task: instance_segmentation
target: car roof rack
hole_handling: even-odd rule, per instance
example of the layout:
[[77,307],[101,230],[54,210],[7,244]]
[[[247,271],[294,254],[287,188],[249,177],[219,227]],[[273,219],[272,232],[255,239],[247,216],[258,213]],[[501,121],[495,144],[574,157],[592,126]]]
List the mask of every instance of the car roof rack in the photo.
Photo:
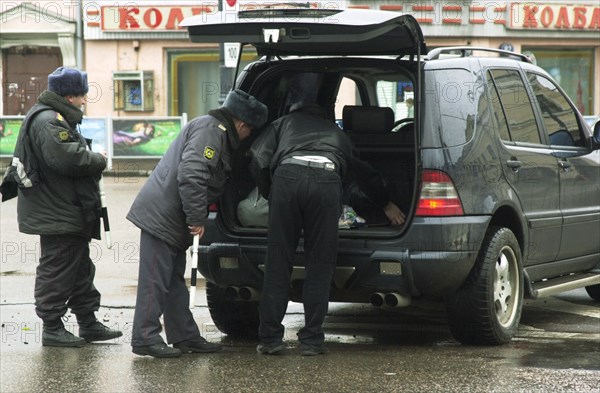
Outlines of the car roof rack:
[[493,52],[511,57],[515,57],[520,59],[520,60],[528,63],[532,63],[531,59],[526,55],[509,51],[491,48],[483,47],[459,46],[453,47],[443,47],[434,49],[428,52],[426,59],[429,60],[437,60],[442,53],[449,53],[455,51],[461,51],[461,57],[466,57],[471,55],[467,52],[478,51]]

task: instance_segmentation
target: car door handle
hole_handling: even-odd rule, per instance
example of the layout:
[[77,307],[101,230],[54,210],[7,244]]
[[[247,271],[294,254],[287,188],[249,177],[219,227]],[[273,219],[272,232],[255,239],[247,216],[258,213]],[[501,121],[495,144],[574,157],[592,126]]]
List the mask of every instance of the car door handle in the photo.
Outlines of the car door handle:
[[563,169],[564,170],[568,170],[571,166],[571,165],[568,161],[564,160],[559,160],[558,163],[559,167]]
[[523,165],[521,161],[517,160],[507,160],[506,162],[507,166],[511,168],[514,171],[518,171],[522,166]]

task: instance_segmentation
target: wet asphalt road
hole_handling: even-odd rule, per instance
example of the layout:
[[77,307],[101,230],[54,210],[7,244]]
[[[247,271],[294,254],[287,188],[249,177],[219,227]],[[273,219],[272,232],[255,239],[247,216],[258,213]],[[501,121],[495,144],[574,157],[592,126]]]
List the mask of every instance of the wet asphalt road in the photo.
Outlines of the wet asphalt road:
[[[92,243],[92,258],[97,265],[96,285],[102,294],[102,307],[97,315],[106,325],[123,330],[124,336],[111,342],[90,344],[80,349],[41,347],[41,322],[35,315],[33,303],[33,285],[39,249],[38,238],[17,233],[15,200],[0,205],[2,260],[0,266],[0,319],[2,323],[0,350],[0,392],[398,392],[600,392],[600,304],[592,301],[582,289],[526,303],[518,336],[508,345],[496,347],[462,346],[453,339],[448,330],[442,308],[436,304],[423,304],[405,309],[386,311],[363,305],[332,304],[325,326],[330,354],[314,357],[300,357],[296,347],[295,334],[303,321],[301,305],[291,303],[285,320],[287,349],[285,355],[272,357],[256,354],[255,342],[230,339],[216,330],[209,316],[203,289],[199,288],[193,315],[206,339],[225,345],[221,353],[202,355],[186,355],[176,359],[157,359],[131,354],[130,338],[137,277],[138,230],[123,219],[144,178],[106,177],[105,182],[114,245],[110,251],[103,242]],[[66,326],[76,333],[75,317],[69,313]]]

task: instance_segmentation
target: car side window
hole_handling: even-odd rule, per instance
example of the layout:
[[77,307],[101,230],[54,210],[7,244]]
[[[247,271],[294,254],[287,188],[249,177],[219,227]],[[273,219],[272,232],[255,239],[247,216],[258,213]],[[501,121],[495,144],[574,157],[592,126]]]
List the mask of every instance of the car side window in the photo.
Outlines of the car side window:
[[505,115],[511,141],[537,144],[541,144],[541,141],[536,119],[530,99],[520,74],[517,70],[499,69],[488,70],[488,79],[490,76],[500,101],[499,103],[502,108]]
[[342,123],[343,111],[344,106],[349,105],[359,105],[359,106],[363,104],[358,84],[357,85],[356,81],[348,77],[344,76],[340,82],[335,103],[335,117],[340,125],[341,121]]
[[377,105],[381,107],[390,107],[394,112],[396,120],[408,118],[414,118],[414,89],[413,82],[403,75],[390,75],[376,82]]
[[546,132],[551,145],[574,146],[581,146],[583,139],[581,136],[581,130],[575,113],[568,101],[555,84],[549,79],[541,75],[533,73],[527,73],[527,77],[534,93],[536,102],[538,105],[542,114]]
[[510,133],[508,128],[508,124],[501,104],[497,89],[495,87],[492,79],[488,74],[487,88],[491,102],[492,115],[494,116],[498,129],[501,139],[505,141],[511,141]]

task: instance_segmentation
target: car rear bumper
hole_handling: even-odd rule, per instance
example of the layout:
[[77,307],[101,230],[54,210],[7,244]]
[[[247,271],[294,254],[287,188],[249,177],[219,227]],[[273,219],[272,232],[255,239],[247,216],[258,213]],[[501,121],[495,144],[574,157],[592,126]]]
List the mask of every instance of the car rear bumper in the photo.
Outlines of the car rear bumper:
[[[401,238],[381,240],[377,239],[361,242],[353,240],[340,239],[337,264],[333,288],[343,301],[345,296],[354,301],[359,301],[351,293],[397,292],[407,296],[421,296],[438,297],[455,290],[464,282],[475,262],[489,222],[490,216],[468,216],[464,217],[414,218],[410,228]],[[204,277],[220,286],[228,286],[261,288],[266,250],[266,242],[264,238],[248,239],[231,239],[202,246],[199,252],[199,270]],[[298,250],[297,261],[292,273],[292,282],[304,279],[303,250],[301,245]],[[368,297],[363,296],[364,301],[368,301]]]

